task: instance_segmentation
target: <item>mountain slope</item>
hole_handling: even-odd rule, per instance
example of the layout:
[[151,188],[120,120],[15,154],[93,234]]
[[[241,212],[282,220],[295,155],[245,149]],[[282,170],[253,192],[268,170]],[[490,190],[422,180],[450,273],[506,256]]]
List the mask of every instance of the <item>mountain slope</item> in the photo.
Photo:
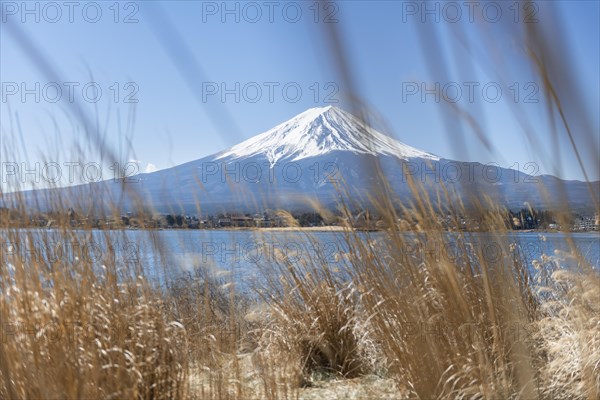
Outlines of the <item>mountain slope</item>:
[[[32,208],[52,209],[56,199],[60,197],[60,208],[71,206],[105,210],[116,207],[124,211],[134,210],[141,206],[161,212],[212,213],[237,211],[250,212],[268,209],[309,210],[316,201],[328,207],[335,207],[340,198],[339,189],[341,184],[355,205],[368,206],[369,198],[382,183],[373,166],[379,165],[391,189],[401,202],[413,199],[408,183],[410,177],[422,183],[433,199],[443,184],[451,194],[450,200],[467,202],[476,197],[488,196],[497,203],[513,208],[521,208],[526,202],[535,207],[556,208],[563,206],[564,193],[571,209],[593,209],[594,205],[587,182],[566,181],[550,176],[532,177],[515,170],[487,166],[479,163],[460,162],[441,158],[409,146],[372,129],[350,114],[333,106],[310,109],[275,127],[219,153],[164,170],[138,175],[136,183],[107,181],[63,189],[36,190],[22,193],[24,201]],[[600,192],[600,182],[594,182],[591,189]],[[5,203],[10,206],[11,196],[4,195]]]

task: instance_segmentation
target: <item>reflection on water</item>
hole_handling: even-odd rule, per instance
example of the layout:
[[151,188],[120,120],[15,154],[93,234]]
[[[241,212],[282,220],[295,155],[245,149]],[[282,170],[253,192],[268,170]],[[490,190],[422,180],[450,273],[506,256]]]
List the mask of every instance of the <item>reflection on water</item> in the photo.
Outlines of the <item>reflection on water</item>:
[[[299,232],[236,230],[181,230],[149,231],[133,230],[111,231],[75,231],[70,240],[58,231],[46,230],[19,230],[17,235],[3,233],[0,261],[3,267],[15,268],[13,264],[17,259],[34,260],[52,269],[58,265],[71,266],[88,261],[100,269],[105,265],[115,265],[124,273],[130,273],[143,269],[149,278],[161,282],[170,279],[191,275],[200,270],[225,280],[232,280],[243,285],[249,284],[259,278],[261,268],[273,264],[288,262],[292,264],[312,260],[335,267],[349,266],[348,244],[344,233],[339,231],[319,232]],[[467,233],[468,250],[492,264],[511,259],[510,243],[520,247],[522,256],[531,268],[531,260],[539,259],[544,255],[557,258],[564,267],[572,267],[577,261],[570,256],[569,237],[587,261],[595,268],[600,268],[600,233],[594,232],[568,235],[563,233],[532,233],[528,232],[497,235],[486,233]],[[426,237],[407,232],[405,248],[392,247],[396,261],[408,256],[414,259],[446,260],[455,261],[460,255],[460,247],[456,235],[448,233],[443,243],[428,242]],[[368,243],[372,251],[381,252],[391,251],[385,244],[385,235],[377,232],[359,233],[360,238]],[[18,240],[8,238],[17,236]]]

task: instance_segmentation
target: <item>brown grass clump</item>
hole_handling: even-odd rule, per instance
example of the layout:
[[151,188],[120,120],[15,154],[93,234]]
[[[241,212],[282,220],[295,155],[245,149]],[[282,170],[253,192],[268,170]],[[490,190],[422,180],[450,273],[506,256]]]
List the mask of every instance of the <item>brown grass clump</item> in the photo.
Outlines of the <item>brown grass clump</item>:
[[[0,346],[0,398],[116,398],[163,399],[182,398],[187,391],[187,344],[185,328],[176,321],[169,319],[162,296],[142,278],[117,284],[113,269],[107,266],[103,272],[93,272],[86,264],[79,269],[69,265],[53,265],[51,270],[46,265],[13,261],[12,268],[0,270],[0,319],[2,323],[2,342]],[[12,243],[17,243],[16,236],[12,235]],[[60,268],[72,268],[61,273]]]
[[560,399],[592,399],[600,397],[600,278],[597,273],[583,273],[561,270],[557,270],[552,275],[552,287],[541,289],[554,295],[541,305],[544,315],[537,323],[538,328],[536,338],[539,342],[540,353],[540,392],[545,398]]
[[[372,319],[376,341],[382,345],[385,353],[394,357],[390,369],[399,384],[405,384],[420,398],[441,398],[469,397],[477,393],[490,397],[509,397],[514,393],[532,390],[527,361],[529,351],[510,334],[513,327],[528,324],[527,304],[521,296],[511,265],[502,259],[493,265],[478,251],[474,252],[467,248],[468,240],[460,234],[456,240],[457,258],[454,262],[431,249],[442,248],[452,241],[438,229],[430,230],[425,234],[412,238],[394,233],[393,229],[379,245],[381,250],[377,251],[357,240],[353,250],[360,263],[355,264],[355,277],[363,291],[363,304]],[[409,256],[408,249],[420,248],[429,249],[417,257]],[[419,222],[421,226],[432,225],[428,217],[423,217]]]
[[361,330],[359,312],[351,288],[338,291],[324,283],[311,288],[304,281],[284,297],[273,302],[271,312],[272,321],[269,333],[266,339],[268,346],[276,346],[281,355],[286,354],[297,363],[302,375],[302,384],[307,385],[314,374],[324,376],[335,376],[349,378],[357,377],[367,372],[368,360],[362,341],[366,332]]

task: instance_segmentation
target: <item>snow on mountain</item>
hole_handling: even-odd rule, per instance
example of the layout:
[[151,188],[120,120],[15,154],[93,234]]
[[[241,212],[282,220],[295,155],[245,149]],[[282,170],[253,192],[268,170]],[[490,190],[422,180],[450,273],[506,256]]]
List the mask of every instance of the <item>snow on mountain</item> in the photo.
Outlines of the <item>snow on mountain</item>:
[[309,109],[293,118],[265,132],[238,144],[229,149],[217,154],[215,160],[229,159],[233,160],[247,158],[259,155],[265,156],[272,165],[282,160],[295,161],[311,157],[324,155],[334,151],[347,151],[357,154],[364,154],[393,156],[405,159],[414,158],[422,158],[434,160],[440,160],[437,156],[414,148],[383,134],[368,126],[351,114],[333,106],[328,106]]
[[[372,129],[355,117],[335,107],[310,109],[264,133],[243,142],[225,151],[170,168],[139,175],[139,184],[130,184],[123,181],[108,180],[66,188],[41,189],[0,196],[0,207],[23,203],[33,209],[53,210],[57,204],[78,209],[94,208],[108,212],[115,209],[132,210],[143,201],[144,206],[164,213],[172,213],[175,209],[197,214],[199,203],[204,213],[259,212],[269,209],[314,211],[313,205],[315,200],[325,207],[336,208],[341,195],[335,181],[348,183],[346,195],[354,201],[363,201],[381,181],[372,172],[370,161],[373,156],[377,156],[390,188],[400,200],[411,201],[413,193],[399,164],[400,159],[417,161],[414,166],[422,165],[429,171],[446,171],[449,164],[459,168],[458,179],[446,178],[445,174],[415,174],[432,196],[436,196],[440,183],[444,182],[454,195],[449,201],[468,205],[472,193],[483,193],[501,204],[511,208],[522,208],[524,201],[537,208],[558,209],[565,206],[561,200],[565,191],[569,200],[569,209],[594,212],[595,202],[586,182],[565,181],[549,176],[534,177],[540,184],[524,184],[528,176],[520,171],[501,168],[497,171],[498,180],[490,178],[485,164],[457,162],[441,158],[406,145]],[[248,165],[262,165],[265,159],[271,162],[269,173],[243,168]],[[287,174],[287,162],[298,162],[296,166],[305,171],[296,176]],[[593,188],[598,193],[600,182],[592,182]],[[223,168],[233,161],[237,164],[234,168]]]

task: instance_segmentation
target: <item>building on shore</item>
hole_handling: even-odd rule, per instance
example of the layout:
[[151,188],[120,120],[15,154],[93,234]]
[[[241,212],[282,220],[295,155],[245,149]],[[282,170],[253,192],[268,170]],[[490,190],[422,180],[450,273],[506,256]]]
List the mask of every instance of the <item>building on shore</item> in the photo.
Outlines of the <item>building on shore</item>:
[[583,231],[600,230],[600,215],[597,214],[592,217],[591,216],[585,217],[581,217],[576,219],[573,225],[573,229],[577,231]]

